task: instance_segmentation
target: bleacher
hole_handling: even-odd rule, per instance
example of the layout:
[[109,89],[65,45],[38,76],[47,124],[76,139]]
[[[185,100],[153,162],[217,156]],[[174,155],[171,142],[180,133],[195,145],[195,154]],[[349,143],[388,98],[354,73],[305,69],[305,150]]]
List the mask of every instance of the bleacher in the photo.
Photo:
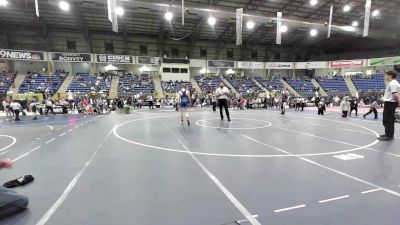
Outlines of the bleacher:
[[45,91],[49,93],[56,93],[63,82],[66,76],[66,74],[57,73],[52,76],[45,75],[34,73],[29,73],[25,78],[25,79],[21,85],[19,91],[19,93],[30,93],[28,92],[39,93]]
[[225,79],[237,90],[241,97],[251,93],[257,93],[261,92],[261,89],[254,83],[252,79],[248,77],[242,78],[236,78],[229,76],[225,77]]
[[193,86],[191,82],[179,81],[174,81],[176,82],[170,81],[168,82],[162,81],[161,85],[162,85],[163,92],[168,93],[175,93],[179,91],[183,88],[192,89],[193,87]]
[[330,79],[322,78],[321,77],[317,78],[316,79],[323,89],[331,96],[333,95],[344,96],[349,94],[349,90],[347,85],[343,77],[341,76],[334,76],[336,77]]
[[283,85],[278,78],[273,78],[269,80],[267,80],[261,77],[255,77],[255,80],[258,82],[265,88],[269,91],[277,90],[281,90],[283,86]]
[[356,76],[352,78],[352,80],[355,86],[359,92],[383,92],[385,91],[385,87],[384,74],[375,74],[368,77]]
[[205,77],[200,75],[195,77],[195,81],[197,82],[201,89],[203,93],[207,94],[208,93],[215,91],[221,82],[223,82],[221,78],[217,76],[207,77]]
[[89,75],[89,73],[77,73],[74,79],[68,88],[68,91],[70,91],[74,93],[88,93],[92,91],[100,92],[101,91],[104,93],[108,93],[109,90],[111,85],[111,81],[110,80],[106,81],[107,80],[103,77],[97,77]]
[[152,93],[155,91],[155,87],[154,80],[148,75],[133,75],[129,74],[127,75],[121,76],[119,82],[118,93],[121,94],[125,93],[126,94],[135,94],[140,93],[147,94]]
[[296,92],[305,97],[309,97],[314,95],[315,91],[315,88],[311,81],[312,80],[300,78],[298,79],[284,78],[284,79]]
[[3,72],[0,72],[0,93],[7,93],[7,92],[11,86],[14,81],[16,74],[14,73],[10,73],[5,71],[1,71]]

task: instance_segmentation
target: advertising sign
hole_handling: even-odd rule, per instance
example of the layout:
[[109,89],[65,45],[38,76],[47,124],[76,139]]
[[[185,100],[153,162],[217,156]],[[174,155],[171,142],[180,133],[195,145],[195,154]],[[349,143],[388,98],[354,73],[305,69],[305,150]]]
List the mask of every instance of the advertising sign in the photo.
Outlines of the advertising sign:
[[293,69],[294,67],[294,63],[292,62],[268,62],[266,63],[265,64],[265,69]]
[[208,67],[213,68],[234,68],[235,66],[235,62],[233,61],[223,61],[209,60],[208,63]]
[[51,53],[51,58],[53,61],[70,62],[91,62],[91,55],[87,53]]
[[311,69],[324,68],[328,68],[328,62],[324,61],[316,61],[312,62],[299,62],[295,63],[295,68],[298,69]]
[[143,56],[139,56],[138,59],[138,64],[149,64],[147,65],[151,64],[150,65],[156,64],[156,61],[154,57]]
[[237,68],[242,69],[264,69],[264,63],[260,62],[237,62]]
[[395,65],[400,64],[400,56],[396,56],[398,57],[393,57],[379,58],[369,59],[368,62],[368,66],[378,66]]
[[366,60],[364,59],[359,59],[355,60],[350,60],[332,61],[330,63],[330,67],[333,68],[338,68],[355,67],[361,67],[366,66]]
[[20,60],[40,61],[42,61],[46,60],[44,52],[30,51],[20,50],[16,50],[0,49],[0,59]]
[[123,55],[113,55],[101,54],[97,54],[95,58],[97,63],[106,63],[123,64],[132,64],[133,62],[133,56]]

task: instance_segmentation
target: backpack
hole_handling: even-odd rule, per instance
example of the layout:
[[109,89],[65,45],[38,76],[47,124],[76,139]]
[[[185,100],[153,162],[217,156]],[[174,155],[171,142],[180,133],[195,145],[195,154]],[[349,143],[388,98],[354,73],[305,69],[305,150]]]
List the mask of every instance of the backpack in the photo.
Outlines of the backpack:
[[183,93],[182,91],[181,99],[181,103],[185,103],[185,104],[189,102],[189,97],[186,92],[185,90]]

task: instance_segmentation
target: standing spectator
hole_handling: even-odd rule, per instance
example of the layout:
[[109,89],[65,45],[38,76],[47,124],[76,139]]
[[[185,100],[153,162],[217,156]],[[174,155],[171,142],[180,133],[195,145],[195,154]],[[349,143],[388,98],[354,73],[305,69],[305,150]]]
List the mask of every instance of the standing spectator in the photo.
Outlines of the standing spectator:
[[385,91],[384,98],[383,124],[385,128],[385,135],[381,135],[378,139],[378,140],[383,141],[393,140],[394,138],[394,130],[395,116],[395,112],[396,108],[400,105],[400,97],[399,93],[400,89],[400,85],[398,81],[396,79],[397,75],[395,71],[390,71],[385,74],[385,79],[388,83]]
[[213,111],[214,112],[216,112],[217,100],[216,94],[214,90],[211,94],[211,100]]
[[228,119],[228,121],[231,121],[229,112],[228,107],[228,95],[230,95],[230,92],[228,88],[226,87],[225,86],[223,82],[221,82],[220,85],[215,92],[218,100],[218,104],[220,111],[221,120],[224,120],[222,108],[226,109],[225,110],[226,115]]

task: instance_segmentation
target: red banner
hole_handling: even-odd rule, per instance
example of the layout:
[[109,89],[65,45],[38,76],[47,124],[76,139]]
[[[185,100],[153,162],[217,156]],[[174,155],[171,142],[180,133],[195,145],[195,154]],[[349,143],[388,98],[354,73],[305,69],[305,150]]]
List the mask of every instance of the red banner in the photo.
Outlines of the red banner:
[[335,61],[331,61],[330,63],[330,67],[333,68],[337,68],[354,67],[361,67],[366,66],[366,60],[362,59],[358,60],[353,60]]

